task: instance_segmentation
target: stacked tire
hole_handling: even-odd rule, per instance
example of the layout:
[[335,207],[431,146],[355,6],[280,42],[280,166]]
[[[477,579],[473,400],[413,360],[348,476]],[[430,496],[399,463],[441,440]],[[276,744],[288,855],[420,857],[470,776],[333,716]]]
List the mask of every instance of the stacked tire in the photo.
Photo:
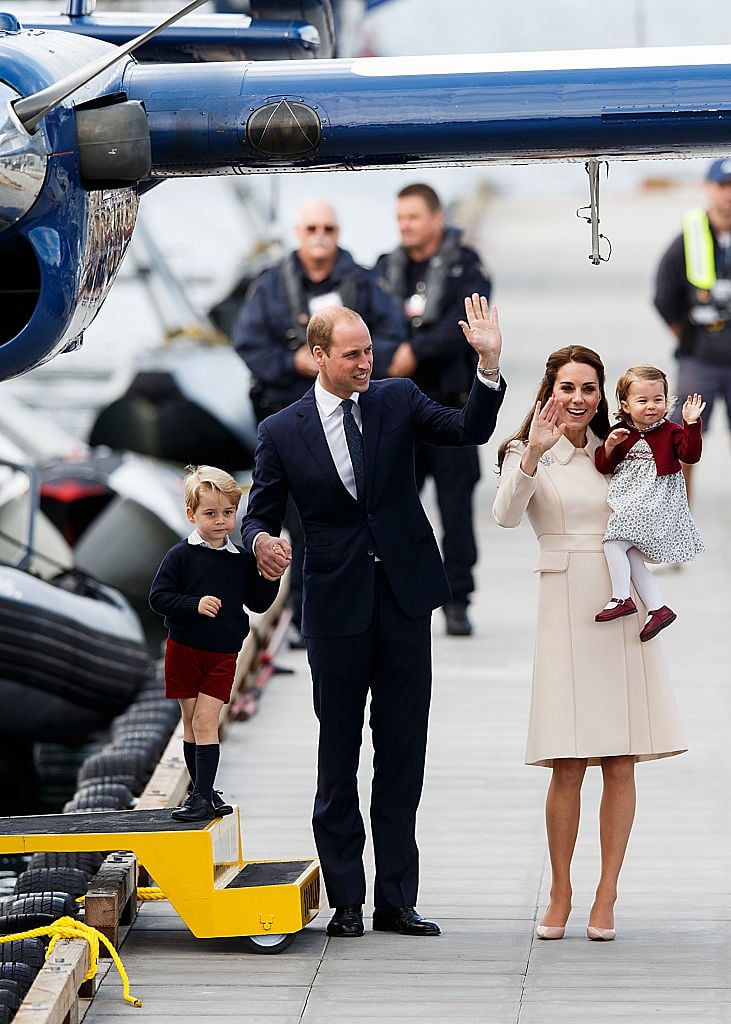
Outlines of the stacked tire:
[[[158,662],[130,705],[111,722],[105,733],[98,735],[78,770],[76,789],[62,808],[67,813],[126,810],[132,808],[155,769],[180,718],[178,702],[165,700],[162,664]],[[90,881],[102,865],[106,854],[101,852],[44,852],[20,859],[14,870],[0,871],[0,935],[8,936],[48,925],[60,917],[78,916],[78,898],[87,891]],[[0,1024],[7,1024],[12,1020],[45,960],[46,939],[38,937],[0,943]]]
[[[78,898],[87,891],[90,879],[102,863],[104,855],[92,853],[36,853],[29,860],[26,868],[18,874],[3,871],[2,890],[7,894],[0,897],[0,935],[7,936],[47,926],[61,917],[78,917]],[[45,961],[48,938],[37,936],[0,942],[0,1024],[10,1024]],[[12,874],[14,878],[13,892],[7,893]]]
[[63,808],[67,812],[99,810],[129,809],[140,795],[156,767],[179,721],[180,713],[178,703],[164,698],[163,665],[159,662],[145,684],[125,711],[116,717],[110,726],[106,743],[85,759],[79,770],[76,792]]
[[154,665],[138,615],[119,592],[77,571],[64,573],[49,581],[15,567],[0,564],[0,701],[3,711],[0,723],[0,815],[55,812],[69,796],[65,794],[52,807],[43,791],[43,781],[57,778],[55,772],[39,773],[33,757],[39,744],[75,750],[93,733],[106,730],[115,716],[124,710],[151,678]]

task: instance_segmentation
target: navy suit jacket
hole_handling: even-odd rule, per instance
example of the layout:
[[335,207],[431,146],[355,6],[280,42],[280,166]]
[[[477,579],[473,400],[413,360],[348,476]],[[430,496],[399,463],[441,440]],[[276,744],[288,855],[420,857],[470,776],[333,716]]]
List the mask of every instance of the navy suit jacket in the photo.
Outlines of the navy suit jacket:
[[505,390],[503,381],[498,391],[475,380],[467,404],[460,411],[433,402],[408,379],[374,380],[360,398],[366,471],[366,498],[363,506],[347,491],[335,468],[316,405],[313,387],[299,401],[260,423],[252,485],[241,532],[244,549],[251,552],[253,539],[260,531],[279,536],[289,493],[298,509],[305,537],[302,634],[312,638],[358,635],[371,624],[375,583],[375,554],[379,556],[401,610],[409,617],[420,617],[450,600],[450,592],[436,540],[419,498],[414,471],[414,450],[421,441],[446,447],[485,443],[492,435]]

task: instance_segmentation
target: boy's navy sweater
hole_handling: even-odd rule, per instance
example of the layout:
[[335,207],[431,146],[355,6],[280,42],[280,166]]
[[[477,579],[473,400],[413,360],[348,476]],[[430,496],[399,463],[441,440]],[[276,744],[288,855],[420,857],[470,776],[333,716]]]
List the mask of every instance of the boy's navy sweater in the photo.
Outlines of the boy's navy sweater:
[[[249,620],[243,605],[253,612],[263,612],[271,605],[279,590],[279,581],[269,582],[259,575],[254,557],[240,549],[238,555],[188,543],[187,538],[173,546],[164,557],[151,586],[149,604],[153,611],[164,616],[169,635],[176,642],[198,649],[223,653],[238,652],[249,629]],[[199,614],[198,602],[205,595],[217,596],[223,603],[215,619]]]

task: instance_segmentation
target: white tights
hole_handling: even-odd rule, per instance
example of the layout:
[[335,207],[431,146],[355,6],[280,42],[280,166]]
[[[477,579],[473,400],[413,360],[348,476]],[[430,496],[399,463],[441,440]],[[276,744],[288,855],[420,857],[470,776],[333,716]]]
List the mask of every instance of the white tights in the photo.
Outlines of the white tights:
[[603,545],[612,585],[612,597],[623,600],[630,598],[630,580],[634,585],[637,593],[648,611],[660,608],[663,603],[660,592],[654,577],[647,567],[642,552],[628,541],[612,540],[605,541]]

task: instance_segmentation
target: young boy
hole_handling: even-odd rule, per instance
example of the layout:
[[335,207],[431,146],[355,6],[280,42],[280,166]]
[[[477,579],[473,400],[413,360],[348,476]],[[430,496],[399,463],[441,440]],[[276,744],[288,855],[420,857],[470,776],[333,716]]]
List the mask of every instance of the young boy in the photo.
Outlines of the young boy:
[[165,655],[165,697],[179,699],[184,727],[184,759],[194,786],[184,804],[170,813],[176,821],[202,821],[233,812],[213,788],[220,755],[218,728],[221,708],[230,698],[237,656],[250,627],[244,604],[252,611],[263,612],[270,606],[278,591],[278,582],[271,583],[259,575],[255,560],[230,540],[242,491],[232,476],[212,466],[188,467],[184,494],[187,518],[196,527],[191,534],[168,550],[152,583],[149,598],[150,608],[164,616],[168,634]]

